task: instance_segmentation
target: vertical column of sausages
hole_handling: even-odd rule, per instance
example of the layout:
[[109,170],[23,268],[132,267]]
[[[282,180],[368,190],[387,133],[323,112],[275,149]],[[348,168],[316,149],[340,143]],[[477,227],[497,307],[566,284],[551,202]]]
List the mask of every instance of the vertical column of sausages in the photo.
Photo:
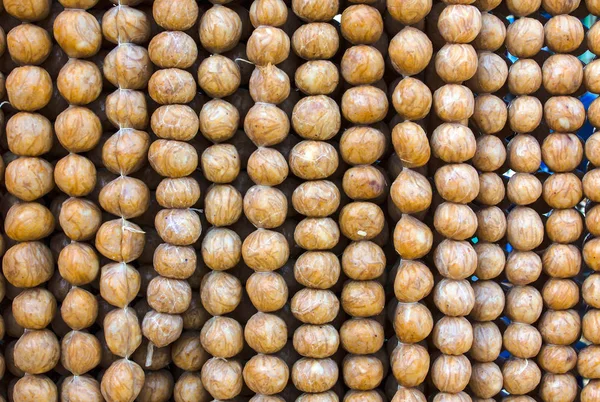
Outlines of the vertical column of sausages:
[[[485,285],[480,287],[477,281],[474,285],[475,296],[475,306],[480,305],[492,309],[488,316],[487,311],[474,308],[471,315],[478,322],[473,323],[473,342],[469,355],[477,362],[473,366],[470,384],[471,393],[480,399],[493,397],[503,385],[502,376],[494,362],[499,356],[502,349],[502,334],[496,323],[491,319],[505,306],[504,294],[500,294],[492,281],[503,273],[506,263],[504,251],[500,244],[480,239],[474,248],[477,254],[477,268],[474,275]],[[495,206],[503,202],[506,191],[501,175],[502,171],[498,166],[507,157],[503,143],[498,143],[496,136],[502,136],[508,118],[507,107],[501,98],[493,94],[480,94],[476,97],[472,121],[482,135],[478,140],[473,162],[482,171],[479,175],[480,190],[475,202],[481,205],[482,211],[493,212],[487,216],[500,218],[493,221],[495,230],[486,233],[494,234],[493,239],[498,237],[503,224],[506,230],[506,221],[500,217]],[[480,52],[495,52],[502,48],[506,36],[506,28],[500,18],[494,14],[494,8],[500,3],[496,1],[480,1],[476,3],[482,12],[482,29],[472,45]],[[494,171],[485,171],[486,167],[495,167]],[[508,76],[509,86],[512,75],[509,71]],[[480,221],[479,225],[483,227],[488,225]],[[477,234],[485,233],[479,227]],[[486,216],[478,212],[478,217]],[[488,143],[490,148],[484,147]]]
[[327,60],[335,55],[339,47],[339,37],[335,28],[329,23],[338,12],[339,2],[335,0],[318,1],[312,0],[292,1],[292,10],[305,24],[296,29],[292,36],[292,46],[296,55],[307,61],[296,70],[296,86],[309,96],[301,99],[294,107],[292,117],[293,130],[304,140],[293,146],[289,156],[290,171],[298,178],[306,181],[296,188],[293,195],[293,206],[298,213],[306,217],[296,225],[294,236],[296,244],[307,251],[297,259],[294,268],[294,275],[299,284],[306,287],[296,293],[291,300],[291,311],[296,318],[303,323],[294,333],[293,346],[302,357],[292,366],[292,380],[296,389],[304,393],[297,400],[311,400],[315,398],[328,401],[337,400],[337,396],[330,390],[338,381],[340,368],[332,357],[339,347],[339,333],[331,323],[339,313],[339,300],[330,288],[337,282],[341,270],[338,258],[330,250],[338,244],[340,233],[336,222],[330,216],[339,208],[340,196],[338,188],[327,179],[335,172],[339,164],[338,154],[334,146],[328,142],[338,133],[341,123],[341,117],[338,105],[329,95],[334,90],[339,80],[337,68]]
[[232,399],[241,392],[243,384],[242,370],[243,366],[240,360],[235,358],[242,350],[244,342],[242,325],[233,318],[224,316],[234,311],[240,303],[243,289],[238,278],[226,271],[235,267],[241,259],[242,242],[238,234],[225,227],[235,224],[242,215],[242,194],[231,184],[240,172],[242,162],[237,148],[231,143],[224,143],[234,137],[239,124],[240,115],[235,106],[222,99],[235,93],[241,82],[240,69],[234,61],[220,54],[235,48],[242,34],[242,22],[239,15],[227,6],[215,4],[202,15],[199,27],[199,36],[202,47],[213,54],[202,61],[198,69],[198,82],[204,93],[214,99],[205,104],[200,112],[200,132],[209,140],[215,143],[204,150],[201,157],[201,164],[204,177],[214,184],[209,188],[204,203],[206,220],[213,226],[207,233],[202,243],[202,255],[205,265],[212,270],[202,278],[200,293],[202,303],[207,312],[214,316],[204,324],[200,336],[202,347],[213,356],[202,366],[201,377],[204,387],[214,399]]
[[[578,393],[577,379],[569,371],[575,367],[575,351],[571,346],[581,338],[581,320],[578,312],[574,308],[579,302],[579,286],[571,279],[579,274],[582,260],[580,248],[573,244],[581,237],[583,227],[581,215],[575,208],[583,197],[582,182],[575,172],[583,157],[583,146],[576,133],[582,124],[564,129],[551,122],[548,127],[553,131],[544,138],[541,148],[543,162],[553,174],[544,180],[542,193],[544,201],[552,210],[546,222],[546,237],[551,242],[542,255],[543,271],[548,277],[541,291],[546,309],[538,324],[543,343],[537,360],[544,372],[538,393],[544,402],[548,402],[558,397],[573,401]],[[584,30],[580,19],[567,14],[575,11],[577,5],[560,2],[544,2],[544,7],[552,16],[544,26],[546,47],[555,54],[547,58],[542,67],[542,80],[544,89],[551,95],[557,96],[566,95],[579,96],[584,76],[582,63],[576,56],[581,53],[579,49],[584,39]],[[586,72],[588,78],[593,74],[594,64]],[[554,116],[546,116],[547,120],[552,121]]]
[[191,288],[187,280],[196,270],[196,252],[191,246],[200,238],[201,224],[198,214],[190,209],[200,197],[200,188],[195,180],[187,177],[196,169],[198,160],[196,150],[185,142],[197,135],[198,121],[194,112],[185,103],[191,102],[195,95],[195,82],[192,75],[183,69],[191,66],[197,55],[195,44],[190,44],[190,37],[181,31],[189,29],[195,24],[198,16],[198,8],[195,1],[182,1],[170,2],[158,1],[153,4],[153,16],[156,23],[165,30],[153,38],[149,46],[150,60],[161,69],[154,72],[148,84],[148,90],[152,99],[160,105],[153,113],[151,119],[152,130],[159,139],[152,143],[148,155],[149,162],[159,175],[165,177],[156,189],[156,198],[159,205],[164,208],[155,215],[155,227],[163,243],[158,246],[154,254],[153,265],[158,275],[148,283],[147,300],[151,310],[146,313],[142,325],[143,334],[150,341],[149,348],[167,346],[180,338],[183,328],[183,318],[179,315],[186,311],[191,302]]
[[[543,305],[541,294],[532,284],[539,279],[542,269],[542,262],[535,250],[542,243],[544,236],[543,224],[532,204],[536,203],[542,194],[542,184],[536,175],[541,163],[541,148],[534,135],[542,119],[542,104],[534,94],[541,86],[541,70],[535,57],[541,50],[544,40],[543,26],[538,20],[529,15],[539,8],[540,2],[528,4],[524,2],[512,1],[506,4],[510,12],[518,18],[507,28],[506,45],[509,54],[519,58],[511,67],[508,79],[509,91],[518,96],[509,103],[508,114],[510,128],[515,134],[508,144],[507,151],[508,166],[513,171],[506,188],[507,199],[512,205],[507,218],[507,240],[511,247],[505,268],[506,277],[512,286],[507,294],[505,312],[510,322],[503,336],[504,347],[512,356],[502,367],[504,388],[515,397],[526,394],[536,388],[541,378],[541,371],[533,359],[537,355],[541,345],[541,335],[533,325],[539,319]],[[529,300],[527,309],[523,308],[525,300]]]
[[435,72],[445,84],[434,92],[433,103],[436,114],[441,123],[432,133],[431,144],[433,153],[441,162],[434,175],[435,188],[444,202],[437,206],[434,215],[434,228],[444,239],[437,246],[433,255],[434,264],[442,278],[436,285],[433,297],[435,305],[444,316],[437,321],[433,330],[432,339],[434,346],[442,353],[432,362],[431,373],[432,382],[439,392],[436,398],[443,400],[461,400],[466,396],[463,391],[469,382],[472,370],[470,361],[464,354],[470,350],[473,342],[473,328],[465,316],[471,313],[475,305],[475,293],[468,280],[477,268],[477,253],[469,240],[477,230],[477,217],[469,205],[479,194],[479,177],[475,168],[466,162],[476,155],[476,143],[474,134],[467,126],[468,119],[474,114],[474,98],[470,89],[461,84],[476,76],[478,65],[477,53],[471,43],[479,35],[482,25],[481,12],[474,6],[452,1],[445,1],[437,20],[438,32],[445,43],[435,56]]
[[[173,364],[183,371],[174,387],[172,375],[163,371],[146,373],[146,383],[139,400],[145,395],[149,380],[167,382],[162,398],[169,400],[172,390],[176,401],[185,401],[191,398],[206,400],[208,395],[201,385],[199,370],[206,359],[206,353],[200,345],[199,333],[194,331],[183,332],[184,329],[199,330],[206,317],[198,301],[192,297],[192,277],[197,270],[197,255],[193,246],[198,240],[202,231],[199,215],[192,207],[196,206],[201,195],[200,187],[196,179],[189,176],[198,168],[198,156],[195,148],[186,142],[197,136],[199,124],[196,112],[188,104],[196,99],[196,84],[191,71],[199,52],[191,31],[197,22],[200,11],[195,1],[155,1],[153,5],[152,14],[161,31],[153,37],[148,46],[148,56],[157,69],[150,79],[148,86],[149,95],[159,106],[153,111],[150,121],[152,132],[159,138],[150,145],[148,156],[151,166],[163,179],[158,182],[155,195],[158,206],[164,208],[158,211],[154,219],[154,225],[161,243],[155,249],[153,259],[153,273],[159,274],[148,282],[146,293],[148,306],[142,325],[143,333],[149,342],[145,345],[146,367],[156,358],[160,363],[162,354],[170,354]],[[155,391],[148,389],[146,398],[159,398]],[[195,322],[195,316],[201,322]]]
[[288,201],[283,192],[275,187],[283,183],[289,174],[286,158],[273,147],[285,140],[289,132],[289,121],[285,112],[277,106],[286,100],[290,93],[290,80],[286,72],[276,66],[288,58],[290,47],[289,36],[280,28],[287,22],[288,10],[282,0],[256,0],[250,6],[250,19],[255,29],[248,40],[246,50],[249,61],[255,64],[249,83],[249,92],[255,104],[248,112],[244,124],[246,135],[258,148],[248,158],[247,172],[254,185],[247,190],[244,196],[244,213],[249,222],[257,229],[245,238],[242,249],[245,264],[255,272],[246,280],[246,291],[250,300],[258,312],[248,319],[245,330],[246,341],[257,354],[251,357],[245,365],[243,374],[245,383],[255,395],[251,401],[284,401],[281,397],[275,396],[283,391],[289,381],[289,368],[283,359],[272,354],[280,351],[286,345],[288,334],[285,321],[275,314],[288,302],[288,287],[282,275],[276,271],[285,266],[290,254],[289,245],[284,235],[274,230],[283,225],[288,214]]
[[[69,59],[58,73],[57,86],[62,97],[69,103],[69,107],[56,117],[55,132],[60,144],[70,153],[56,163],[54,174],[57,187],[69,197],[60,207],[59,222],[62,229],[71,242],[61,250],[58,261],[58,267],[62,278],[72,286],[62,301],[61,318],[71,330],[62,339],[61,363],[73,376],[65,378],[61,391],[61,398],[73,397],[80,393],[88,395],[91,400],[103,400],[97,380],[80,376],[97,367],[101,359],[101,346],[97,337],[82,330],[93,325],[98,313],[98,303],[94,295],[81,286],[89,285],[99,274],[99,260],[93,248],[85,242],[93,239],[102,222],[101,210],[95,203],[82,197],[90,195],[96,184],[96,169],[92,161],[77,153],[89,152],[98,145],[101,133],[100,120],[88,106],[98,98],[102,90],[102,74],[95,63],[82,59],[93,57],[99,51],[102,38],[101,30],[96,18],[85,10],[94,6],[95,2],[82,2],[60,1],[66,9],[56,17],[53,35]],[[82,126],[89,129],[80,130]]]
[[[165,178],[158,182],[154,193],[158,207],[162,207],[154,218],[154,225],[157,231],[159,243],[154,251],[152,275],[158,275],[147,282],[146,292],[148,304],[142,324],[142,331],[149,344],[143,343],[140,348],[145,361],[144,368],[156,370],[164,366],[165,354],[170,355],[174,365],[185,371],[179,378],[178,383],[189,384],[189,392],[178,393],[178,386],[173,384],[173,375],[163,370],[146,372],[146,382],[138,400],[168,400],[174,391],[176,400],[182,397],[194,396],[201,400],[194,385],[200,382],[199,375],[187,371],[198,371],[205,360],[197,332],[182,332],[191,325],[199,331],[201,323],[186,321],[186,313],[190,318],[200,311],[202,324],[206,319],[197,302],[193,305],[191,282],[187,281],[197,270],[197,256],[192,244],[196,242],[201,232],[201,226],[197,214],[189,209],[197,203],[200,197],[200,187],[195,179],[187,176],[197,168],[197,154],[186,142],[195,137],[198,131],[198,118],[195,111],[185,103],[191,102],[196,94],[191,68],[198,58],[198,48],[191,36],[191,30],[198,20],[199,9],[194,1],[158,2],[153,3],[152,14],[156,23],[164,30],[156,34],[148,45],[148,57],[159,70],[153,75],[149,84],[150,97],[160,105],[153,111],[150,121],[151,130],[159,139],[153,143],[149,157],[152,166],[159,175]],[[166,383],[159,394],[154,388],[162,383]],[[181,97],[177,97],[171,90],[178,91]],[[181,297],[174,295],[181,292]]]
[[[345,9],[341,16],[341,34],[351,45],[344,53],[341,63],[341,72],[344,79],[351,87],[342,95],[342,111],[344,118],[354,126],[347,129],[340,139],[340,154],[345,162],[354,166],[345,173],[342,185],[347,195],[354,200],[342,208],[339,217],[340,230],[345,237],[352,241],[345,249],[342,258],[342,268],[350,280],[344,284],[341,296],[342,307],[352,318],[344,323],[340,329],[341,344],[350,354],[345,357],[342,364],[343,380],[350,389],[343,398],[347,401],[381,401],[381,396],[375,389],[382,383],[388,358],[383,359],[375,354],[383,351],[384,327],[376,318],[385,308],[385,293],[381,281],[386,265],[386,258],[377,237],[388,230],[383,212],[378,204],[385,201],[385,179],[382,173],[371,165],[381,159],[386,147],[386,137],[377,127],[386,130],[379,123],[387,116],[388,102],[385,92],[377,87],[383,77],[385,66],[383,55],[373,45],[380,40],[384,29],[383,20],[379,11],[370,5],[356,4]],[[373,177],[380,178],[375,183],[377,190],[370,193],[357,194],[357,189],[365,186],[368,180]],[[364,342],[357,342],[362,337]]]
[[[355,166],[344,175],[343,186],[346,193],[353,201],[343,207],[339,216],[339,223],[342,234],[351,241],[342,256],[342,265],[344,272],[351,280],[344,284],[341,296],[342,309],[353,318],[342,325],[340,334],[344,348],[351,353],[345,357],[342,364],[343,380],[350,389],[343,398],[348,401],[378,401],[382,398],[375,389],[382,383],[387,362],[376,355],[383,345],[383,326],[375,319],[385,308],[385,292],[381,280],[386,264],[385,255],[376,237],[388,230],[383,211],[378,204],[384,201],[386,184],[381,172],[370,165],[381,159],[386,147],[386,137],[381,131],[368,125],[377,125],[386,117],[388,110],[387,94],[378,87],[383,76],[385,65],[382,54],[373,46],[381,38],[384,29],[382,16],[376,8],[365,4],[355,4],[345,9],[341,16],[341,34],[351,44],[342,57],[341,72],[345,81],[352,86],[343,94],[341,104],[343,117],[353,126],[346,130],[340,139],[340,153],[346,163]],[[364,171],[371,171],[382,180],[375,183],[379,191],[357,195],[356,189],[363,187],[371,176]],[[357,343],[356,339],[362,336],[375,338],[366,343]]]
[[[103,15],[102,26],[105,38],[108,42],[118,45],[105,56],[103,68],[105,76],[108,82],[118,89],[107,96],[105,104],[108,118],[119,130],[115,135],[105,134],[101,157],[111,176],[102,175],[99,196],[106,205],[107,196],[116,192],[117,186],[110,188],[118,183],[121,188],[118,198],[122,198],[121,204],[130,212],[137,208],[142,209],[132,218],[135,223],[146,225],[142,230],[146,232],[144,249],[137,261],[140,285],[137,291],[138,296],[142,296],[133,306],[139,320],[143,319],[146,312],[150,309],[145,298],[148,283],[156,273],[152,267],[152,254],[157,245],[158,236],[154,230],[150,230],[156,210],[148,205],[156,205],[148,191],[156,188],[156,179],[150,178],[147,173],[151,169],[145,161],[151,137],[145,132],[148,121],[145,97],[140,97],[141,90],[146,88],[152,69],[147,51],[140,45],[145,45],[150,37],[150,19],[148,15],[152,10],[134,8],[139,2],[132,1],[118,3]],[[142,336],[142,341],[131,358],[142,368],[148,370],[158,370],[171,362],[164,357],[169,355],[169,348],[148,348],[148,339]],[[145,375],[145,380],[138,396],[138,401],[146,401],[148,393],[158,384],[162,382],[163,388],[160,392],[153,392],[158,400],[163,400],[165,392],[170,395],[173,386],[166,373],[147,371]],[[115,175],[131,175],[149,184],[148,190],[136,180],[122,180],[120,184],[115,180]],[[117,357],[105,352],[101,365],[104,367]],[[139,192],[137,198],[133,194],[127,195],[123,190],[128,188]]]
[[[35,10],[8,1],[6,10],[10,15],[26,23],[12,29],[12,38],[25,38],[40,47],[40,53],[32,54],[28,52],[20,53],[20,48],[9,49],[10,56],[15,57],[20,66],[13,69],[7,78],[6,85],[8,100],[17,113],[13,123],[22,122],[26,124],[11,124],[10,135],[7,134],[7,146],[17,157],[8,164],[5,179],[6,190],[15,197],[4,219],[4,229],[11,245],[3,259],[3,271],[7,281],[13,286],[24,290],[14,298],[11,308],[14,321],[25,331],[15,335],[20,337],[9,353],[21,378],[13,385],[12,394],[17,398],[34,391],[41,397],[50,400],[58,400],[57,388],[52,380],[43,374],[51,370],[58,364],[60,357],[60,347],[56,335],[46,328],[53,319],[57,309],[57,303],[52,293],[40,286],[50,279],[55,269],[53,257],[48,247],[42,241],[54,230],[55,220],[41,198],[54,188],[53,166],[41,157],[51,149],[53,143],[51,122],[37,112],[49,103],[53,90],[52,80],[46,70],[38,66],[48,56],[50,45],[50,35],[43,29],[33,24],[49,15],[49,3]],[[29,34],[41,37],[40,43]]]
[[[590,402],[600,397],[600,375],[592,362],[596,360],[600,354],[600,339],[598,330],[600,323],[600,292],[597,287],[600,282],[600,266],[598,256],[600,256],[600,245],[598,219],[598,208],[597,204],[600,200],[600,187],[598,179],[600,178],[600,157],[599,136],[597,132],[588,138],[585,144],[585,155],[589,162],[586,173],[582,180],[584,196],[589,200],[586,209],[585,225],[590,237],[584,243],[582,252],[585,265],[592,271],[583,283],[581,290],[581,296],[588,308],[582,319],[582,333],[587,345],[585,349],[580,350],[577,359],[577,371],[584,379],[584,386],[580,394],[580,402]],[[584,83],[586,90],[597,95],[600,90],[598,83],[598,61],[594,60],[584,68]],[[600,25],[597,21],[587,32],[586,36],[588,49],[596,55],[600,54]],[[600,126],[599,111],[600,101],[597,97],[589,106],[587,113],[590,124],[597,130]],[[600,13],[600,2],[593,0],[587,0],[586,4],[590,13],[597,17]]]
[[502,91],[508,77],[508,67],[504,59],[496,53],[504,44],[506,29],[500,18],[493,14],[498,2],[479,2],[475,3],[482,13],[482,27],[480,33],[472,43],[478,53],[477,71],[466,85],[476,93],[474,111],[471,121],[480,133],[476,143],[476,149],[472,159],[472,164],[479,172],[480,191],[474,202],[478,204],[476,237],[478,241],[474,248],[477,254],[476,280],[472,285],[475,296],[475,303],[470,315],[473,320],[473,341],[469,354],[474,361],[469,387],[472,395],[481,400],[492,398],[503,389],[503,379],[500,367],[495,362],[502,349],[502,338],[498,326],[493,322],[503,314],[505,303],[504,291],[496,281],[503,272],[506,260],[501,244],[505,236],[507,224],[504,211],[496,205],[503,201],[505,194],[504,183],[499,175],[505,172],[506,150],[501,137],[506,135],[508,113],[506,105],[498,92]]
[[401,259],[389,279],[394,276],[394,293],[397,299],[390,305],[395,307],[392,318],[396,340],[390,340],[392,372],[397,382],[393,402],[408,400],[425,401],[421,386],[429,372],[430,358],[427,346],[422,343],[429,335],[433,327],[433,318],[423,299],[429,295],[434,285],[434,278],[428,266],[420,260],[430,252],[433,242],[433,234],[429,226],[422,221],[432,202],[432,188],[425,175],[431,152],[424,121],[431,110],[432,96],[430,89],[418,78],[433,58],[433,44],[419,28],[433,6],[430,0],[408,2],[400,1],[387,1],[387,10],[394,19],[407,26],[402,29],[391,39],[388,51],[391,64],[401,78],[393,84],[392,103],[400,122],[392,128],[392,143],[397,157],[401,163],[401,170],[394,179],[390,192],[395,214],[400,217],[394,229],[394,247]]
[[106,116],[118,131],[108,138],[102,147],[102,162],[108,171],[118,176],[103,186],[98,195],[99,203],[105,211],[117,217],[102,224],[96,236],[96,247],[101,254],[112,262],[102,267],[100,278],[100,294],[105,301],[116,308],[107,313],[103,321],[104,339],[111,354],[122,358],[114,361],[105,372],[101,381],[101,393],[107,401],[130,401],[138,397],[145,382],[145,374],[142,367],[129,358],[142,343],[142,332],[136,310],[129,306],[138,294],[141,284],[141,275],[132,263],[140,257],[145,245],[145,234],[141,228],[130,220],[145,214],[150,202],[150,192],[144,181],[128,176],[140,169],[146,161],[150,138],[144,130],[149,122],[144,95],[140,90],[146,87],[153,70],[146,49],[138,45],[149,40],[149,21],[144,12],[131,8],[136,2],[118,3],[103,15],[102,31],[106,40],[117,45],[104,59],[103,72],[106,79],[117,89],[105,98]]

